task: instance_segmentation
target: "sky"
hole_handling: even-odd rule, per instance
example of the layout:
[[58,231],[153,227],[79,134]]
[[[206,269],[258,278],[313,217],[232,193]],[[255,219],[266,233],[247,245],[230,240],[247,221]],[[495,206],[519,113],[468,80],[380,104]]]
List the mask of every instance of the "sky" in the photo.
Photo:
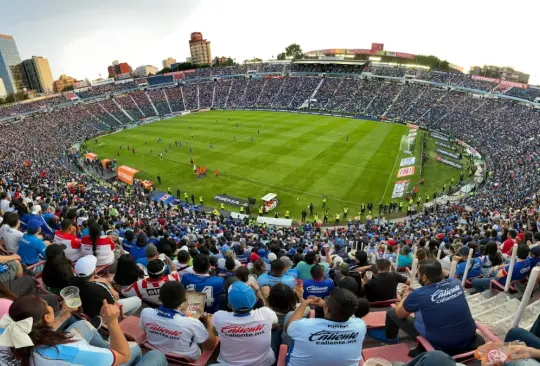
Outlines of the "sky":
[[297,43],[306,51],[328,48],[370,48],[372,42],[385,43],[385,50],[418,54],[431,54],[468,69],[472,65],[492,64],[499,66],[509,66],[531,74],[530,84],[540,84],[540,44],[537,18],[540,13],[540,1],[534,0],[501,1],[497,0],[452,0],[444,3],[426,0],[381,0],[377,1],[345,0],[324,1],[314,0],[231,1],[207,0],[172,0],[164,2],[136,0],[113,1],[107,0],[26,0],[22,1],[0,0],[0,33],[11,35],[15,38],[22,60],[34,55],[48,58],[55,80],[63,73],[79,79],[107,77],[107,67],[114,60],[128,63],[134,68],[148,64],[161,68],[163,58],[172,57],[184,62],[189,55],[189,37],[191,32],[198,31],[211,42],[212,56],[225,56],[234,58],[238,62],[255,57],[267,60],[282,52],[288,44]]

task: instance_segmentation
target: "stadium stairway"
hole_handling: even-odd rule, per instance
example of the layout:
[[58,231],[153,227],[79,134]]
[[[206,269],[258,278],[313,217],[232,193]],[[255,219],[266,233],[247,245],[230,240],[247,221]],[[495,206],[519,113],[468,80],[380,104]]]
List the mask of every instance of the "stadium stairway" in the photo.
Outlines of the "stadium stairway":
[[130,115],[129,115],[127,111],[120,106],[117,102],[116,99],[112,98],[111,100],[113,101],[120,110],[121,111],[125,114],[128,119],[132,122],[134,121],[134,118]]
[[145,92],[144,93],[144,94],[147,98],[150,104],[155,112],[156,116],[159,116],[159,113],[152,101],[149,95]]

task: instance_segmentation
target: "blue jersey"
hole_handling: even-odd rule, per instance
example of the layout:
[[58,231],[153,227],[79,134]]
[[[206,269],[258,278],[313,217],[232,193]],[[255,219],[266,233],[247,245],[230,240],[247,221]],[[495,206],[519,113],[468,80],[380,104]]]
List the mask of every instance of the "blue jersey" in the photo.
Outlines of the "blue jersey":
[[205,312],[212,314],[219,310],[219,304],[218,299],[221,294],[224,294],[224,278],[217,276],[203,275],[187,273],[184,273],[182,277],[181,282],[188,291],[202,292],[206,294]]
[[[481,258],[472,258],[471,263],[472,261],[471,266],[467,275],[467,279],[469,279],[477,277],[481,275],[482,262]],[[455,274],[459,279],[463,278],[463,273],[464,275],[466,265],[466,261],[461,261],[463,262],[458,263],[456,267],[456,271]]]
[[21,262],[26,265],[31,265],[36,263],[40,261],[40,256],[44,257],[44,253],[46,246],[44,242],[36,236],[31,234],[25,233],[19,241],[19,247],[17,253],[21,258]]
[[310,296],[325,298],[329,295],[330,291],[334,288],[334,284],[333,280],[327,279],[325,280],[319,280],[321,281],[313,280],[308,280],[304,281],[303,285],[304,291],[304,299],[306,299]]
[[141,258],[146,258],[146,256],[145,252],[146,246],[140,246],[134,245],[136,246],[132,246],[129,251],[132,256],[135,260],[137,260]]
[[[521,280],[528,276],[531,270],[531,263],[528,257],[525,261],[515,262],[512,274],[511,282],[514,281]],[[504,275],[505,276],[498,280],[502,285],[506,284],[507,277],[510,265],[508,265],[502,270]]]
[[408,295],[403,303],[403,308],[410,313],[415,313],[414,325],[419,334],[428,340],[435,348],[443,350],[461,350],[467,347],[475,339],[476,326],[460,282],[456,278],[451,278],[416,289]]
[[276,284],[279,283],[283,283],[288,286],[292,288],[296,287],[296,280],[293,276],[284,275],[280,277],[276,277],[269,274],[263,274],[258,277],[257,281],[260,287],[266,286],[270,286],[271,287]]

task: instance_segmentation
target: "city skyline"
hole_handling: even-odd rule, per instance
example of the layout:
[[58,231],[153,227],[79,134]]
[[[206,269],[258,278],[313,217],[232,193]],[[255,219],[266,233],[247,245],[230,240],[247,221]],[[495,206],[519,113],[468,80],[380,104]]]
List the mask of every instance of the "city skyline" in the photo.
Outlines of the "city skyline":
[[[1,4],[0,21],[0,33],[14,36],[22,60],[38,55],[48,58],[55,80],[63,73],[78,79],[107,77],[107,67],[114,60],[121,60],[135,67],[142,65],[160,66],[167,57],[183,60],[190,56],[189,41],[191,32],[202,32],[205,38],[212,42],[212,55],[217,56],[231,56],[238,62],[257,56],[265,60],[276,56],[289,44],[298,42],[304,51],[329,48],[369,48],[372,42],[383,42],[387,50],[419,54],[431,54],[464,67],[488,64],[513,67],[531,75],[530,84],[540,84],[540,47],[536,47],[534,17],[540,11],[540,4],[519,0],[512,3],[512,9],[520,11],[520,18],[505,18],[501,10],[509,5],[498,0],[469,2],[458,0],[443,9],[437,9],[426,1],[402,2],[391,0],[380,3],[361,3],[343,0],[330,7],[322,1],[305,1],[289,2],[277,0],[271,6],[245,1],[223,3],[213,0],[204,1],[186,0],[176,3],[167,3],[167,11],[156,10],[155,5],[139,0],[130,1],[129,5],[98,0],[82,4],[60,0],[44,3],[33,0],[23,3]],[[274,17],[272,9],[279,9]]]

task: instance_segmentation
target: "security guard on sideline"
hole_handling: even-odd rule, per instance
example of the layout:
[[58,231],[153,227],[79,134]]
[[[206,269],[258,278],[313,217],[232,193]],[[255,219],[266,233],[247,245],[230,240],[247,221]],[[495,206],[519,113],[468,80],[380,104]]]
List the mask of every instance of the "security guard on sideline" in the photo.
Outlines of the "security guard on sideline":
[[243,214],[244,214],[244,206],[242,206],[244,205],[240,206],[240,213]]
[[328,221],[328,211],[325,211],[323,221],[323,223],[327,223]]
[[344,207],[343,210],[343,218],[346,219],[348,214],[348,207]]
[[316,224],[318,222],[319,218],[318,214],[315,214],[314,217],[314,223]]
[[203,201],[204,201],[202,194],[199,198],[199,202],[201,206],[203,205]]
[[340,214],[338,213],[336,213],[335,216],[335,224],[338,225],[339,223],[340,218]]
[[287,210],[285,212],[285,218],[288,219],[290,218],[290,212],[291,211]]
[[224,203],[221,203],[220,207],[222,211],[223,210],[225,209]]
[[322,208],[325,208],[326,206],[327,199],[326,196],[323,196],[322,203]]
[[401,213],[403,210],[403,201],[400,201],[399,204],[399,212]]
[[189,197],[187,192],[184,193],[185,202],[188,203],[189,202],[188,197]]
[[167,190],[167,192],[170,196],[172,194],[172,190],[170,186],[169,186]]
[[264,213],[263,206],[260,206],[258,212],[261,217]]

